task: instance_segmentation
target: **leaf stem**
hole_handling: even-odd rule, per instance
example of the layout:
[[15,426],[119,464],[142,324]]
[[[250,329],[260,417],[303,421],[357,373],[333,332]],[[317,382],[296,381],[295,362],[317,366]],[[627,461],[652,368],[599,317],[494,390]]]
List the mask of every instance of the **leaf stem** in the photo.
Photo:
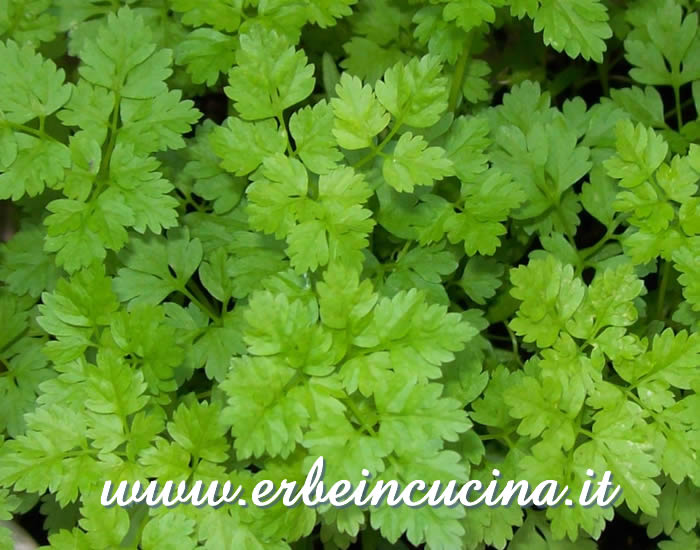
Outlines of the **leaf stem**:
[[626,214],[614,219],[608,228],[604,236],[595,244],[587,248],[578,251],[581,270],[587,265],[587,260],[601,249],[611,240],[616,240],[617,238],[615,232],[626,218]]
[[498,440],[503,439],[508,437],[513,432],[499,432],[497,433],[481,434],[478,436],[481,441]]
[[401,119],[395,120],[395,122],[391,130],[387,135],[377,146],[372,148],[372,151],[363,158],[354,164],[352,168],[360,168],[376,157],[391,140],[394,137],[401,127],[403,123]]
[[595,439],[595,436],[590,430],[579,427],[578,432],[579,433],[584,435],[590,438],[591,439]]
[[519,347],[515,333],[512,330],[509,326],[507,322],[503,322],[509,335],[512,346],[513,353],[517,362],[521,368],[524,366],[522,360],[520,356]]
[[[215,312],[211,304],[196,287],[192,286],[192,292],[184,285],[180,290],[183,294],[214,322],[217,323],[220,319],[218,315]],[[195,296],[199,293],[199,297]]]
[[149,508],[145,505],[141,505],[136,508],[130,518],[129,530],[120,544],[120,548],[128,548],[134,550],[138,548],[142,533],[147,521]]
[[7,120],[0,122],[0,127],[6,124],[9,128],[29,134],[41,139],[46,139],[64,145],[61,141],[48,134],[44,130],[43,125],[40,121],[40,129],[33,128],[24,124],[20,124],[11,122]]
[[602,64],[597,65],[597,68],[600,82],[603,93],[604,96],[609,97],[609,77],[608,72],[609,70],[606,57],[604,56]]
[[[368,434],[370,436],[374,438],[378,435],[374,428],[368,424],[361,413],[359,409],[355,404],[350,397],[346,397],[341,400],[348,408],[356,418],[362,427]],[[397,463],[393,456],[390,454],[385,457],[390,464],[396,468],[398,467]]]
[[343,402],[349,409],[356,418],[361,425],[367,432],[370,436],[375,437],[377,434],[373,427],[368,424],[363,417],[361,413],[350,397],[343,399]]
[[282,390],[282,394],[285,394],[295,386],[296,386],[299,381],[302,377],[303,373],[299,368],[294,373],[289,379],[285,385]]
[[[694,99],[695,98],[691,97],[685,101],[681,103],[680,108],[682,110],[690,105],[694,104]],[[678,111],[678,107],[676,106],[664,114],[664,119],[666,119],[672,116]]]
[[664,320],[664,302],[670,276],[671,263],[662,259],[663,267],[660,267],[661,277],[660,284],[657,296],[656,311],[656,319],[660,320]]
[[119,92],[115,92],[114,110],[113,110],[110,128],[110,137],[101,168],[101,171],[107,170],[108,173],[114,148],[115,148],[118,129],[121,97]]
[[675,83],[673,87],[674,92],[674,96],[676,108],[676,120],[677,118],[678,131],[680,131],[683,125],[682,110],[681,102],[680,97],[680,87]]
[[288,156],[293,157],[297,154],[292,148],[291,144],[290,133],[285,122],[283,113],[281,112],[275,117],[277,120],[279,125],[283,130],[285,134],[286,140],[286,148]]
[[196,396],[198,400],[210,398],[212,394],[212,390],[205,390],[207,391],[203,391],[196,394]]
[[92,192],[91,201],[98,196],[109,180],[109,174],[111,159],[116,143],[118,128],[121,97],[119,92],[115,92],[114,106],[111,119],[109,141],[105,150],[96,180],[96,185]]
[[471,53],[471,49],[473,41],[473,29],[466,36],[462,52],[455,65],[455,70],[449,95],[448,106],[448,112],[454,112],[457,106],[459,100],[461,88],[463,83],[467,64]]

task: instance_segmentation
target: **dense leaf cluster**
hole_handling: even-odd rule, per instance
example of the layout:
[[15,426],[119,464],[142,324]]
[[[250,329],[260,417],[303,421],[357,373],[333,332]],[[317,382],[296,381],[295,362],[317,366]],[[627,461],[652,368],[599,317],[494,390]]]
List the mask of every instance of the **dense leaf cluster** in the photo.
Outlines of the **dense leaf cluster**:
[[[346,548],[360,540],[365,547],[453,549],[591,549],[615,515],[637,523],[666,550],[700,548],[700,193],[700,33],[696,0],[4,0],[0,6],[0,194],[20,220],[0,255],[0,520],[40,508],[51,549],[233,549]],[[490,480],[495,466],[505,479],[558,480],[577,492],[587,479],[586,470],[611,471],[624,492],[613,508],[343,508],[102,508],[98,499],[104,480],[231,480],[249,489],[261,479],[301,481],[319,454],[327,461],[326,479],[360,480],[363,467],[377,479]],[[11,548],[10,532],[0,527],[0,548]]]

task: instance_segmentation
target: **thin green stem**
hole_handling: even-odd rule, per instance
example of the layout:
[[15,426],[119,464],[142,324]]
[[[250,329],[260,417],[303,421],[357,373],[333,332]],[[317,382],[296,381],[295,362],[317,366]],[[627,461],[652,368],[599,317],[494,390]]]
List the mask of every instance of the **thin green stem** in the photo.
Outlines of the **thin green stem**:
[[680,98],[680,88],[677,84],[673,86],[676,111],[676,116],[678,128],[677,128],[679,132],[683,126],[682,109]]
[[664,303],[671,271],[671,264],[667,261],[662,261],[664,266],[660,268],[661,276],[660,284],[657,296],[656,309],[656,319],[660,320],[664,320]]
[[387,135],[377,146],[372,148],[372,151],[359,161],[352,166],[357,169],[362,167],[376,157],[391,140],[396,134],[404,123],[400,120],[395,121],[394,125],[391,130]]
[[[489,340],[493,340],[498,341],[511,343],[511,339],[509,337],[488,333],[487,335],[487,339]],[[453,286],[457,287],[460,286],[456,284]]]
[[662,418],[654,411],[648,408],[648,406],[635,394],[631,388],[626,388],[628,389],[624,389],[625,394],[629,399],[633,401],[648,413],[661,430],[663,433],[668,434],[669,432],[669,428]]
[[516,360],[520,367],[524,367],[522,360],[520,356],[519,347],[515,333],[511,329],[506,322],[504,325],[509,335],[511,343],[514,356]]
[[283,130],[285,135],[286,141],[286,147],[287,153],[290,157],[294,157],[296,154],[291,145],[290,134],[287,127],[285,122],[283,113],[280,112],[275,118],[277,119],[279,125]]
[[493,433],[491,434],[483,434],[479,435],[479,437],[481,441],[497,440],[504,438],[507,434],[503,433]]
[[[362,427],[371,437],[375,437],[378,435],[374,428],[367,423],[358,407],[355,404],[349,396],[341,400],[348,408],[355,417]],[[391,465],[396,467],[397,463],[392,455],[388,455],[386,458]]]
[[470,31],[465,39],[462,52],[456,63],[449,96],[448,105],[448,112],[454,112],[457,107],[468,61],[470,57],[473,40],[473,31]]
[[607,59],[605,57],[602,64],[597,65],[598,73],[602,89],[604,96],[609,96],[609,79]]
[[368,424],[365,420],[361,413],[351,398],[347,398],[342,401],[348,408],[356,418],[363,428],[370,436],[375,437],[377,434],[373,427]]
[[116,143],[119,121],[119,117],[121,97],[119,92],[115,92],[115,96],[109,133],[109,141],[103,155],[94,190],[93,191],[93,197],[97,196],[108,183],[111,159]]
[[[695,98],[691,97],[689,98],[680,104],[681,111],[694,103],[694,99]],[[678,109],[678,107],[676,106],[664,114],[664,118],[666,119],[672,116],[677,113]]]
[[15,130],[23,132],[32,135],[41,139],[45,139],[59,143],[63,143],[58,140],[44,131],[43,125],[40,120],[40,129],[33,128],[24,124],[20,124],[7,121],[0,122],[0,126],[5,125]]
[[626,215],[622,215],[613,220],[612,224],[608,228],[605,235],[595,244],[585,249],[578,250],[579,265],[577,266],[576,273],[577,277],[589,264],[587,260],[601,250],[607,243],[613,240],[619,240],[615,232],[627,217]]
[[413,241],[409,240],[407,240],[401,250],[399,251],[394,264],[398,264],[405,255],[408,252]]
[[149,508],[142,504],[135,508],[133,513],[131,516],[129,529],[126,534],[120,545],[120,548],[127,548],[132,550],[136,550],[141,540],[142,532],[146,525],[148,517],[148,512]]
[[303,375],[302,370],[298,369],[288,381],[285,385],[282,390],[282,394],[286,394],[290,390],[299,382]]
[[202,296],[203,300],[202,300],[197,297],[185,287],[184,287],[179,290],[183,294],[193,303],[214,322],[218,322],[219,318],[213,310],[211,305],[208,300]]
[[120,111],[120,104],[121,100],[120,93],[116,91],[115,95],[114,106],[110,126],[110,137],[101,168],[108,170],[113,152],[116,145]]

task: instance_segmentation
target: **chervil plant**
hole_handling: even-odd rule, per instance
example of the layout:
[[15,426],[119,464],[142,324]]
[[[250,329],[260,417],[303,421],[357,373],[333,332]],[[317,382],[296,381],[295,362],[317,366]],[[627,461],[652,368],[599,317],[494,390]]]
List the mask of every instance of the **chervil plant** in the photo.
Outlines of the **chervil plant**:
[[[639,549],[657,543],[662,550],[700,549],[700,194],[700,31],[695,0],[6,0],[0,6],[0,196],[7,235],[0,253],[0,519],[16,518],[52,549],[230,550],[383,548],[472,549],[594,549],[622,530]],[[318,455],[326,459],[326,479],[359,481],[364,467],[378,480],[490,480],[496,467],[504,479],[557,480],[578,493],[590,470],[612,472],[623,493],[613,507],[499,508],[283,507],[101,507],[104,480],[231,480],[249,490],[261,479],[302,481]],[[13,548],[9,531],[0,526],[0,549]]]

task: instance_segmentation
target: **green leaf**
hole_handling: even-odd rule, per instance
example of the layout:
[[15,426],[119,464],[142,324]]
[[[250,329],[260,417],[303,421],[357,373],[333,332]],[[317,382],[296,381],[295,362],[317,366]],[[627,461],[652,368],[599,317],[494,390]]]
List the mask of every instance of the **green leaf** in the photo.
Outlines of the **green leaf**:
[[[661,491],[654,478],[659,474],[659,468],[649,453],[650,445],[645,439],[638,407],[630,404],[623,409],[599,412],[596,416],[593,428],[594,440],[590,443],[601,456],[622,488],[624,501],[633,513],[639,509],[648,514],[654,514],[658,506],[657,496]],[[622,432],[621,427],[625,427],[628,431]]]
[[[183,349],[177,345],[175,330],[165,323],[165,312],[163,308],[149,305],[138,304],[128,311],[120,311],[114,315],[110,327],[110,336],[119,354],[125,357],[129,356],[136,364],[140,366],[140,370],[149,386],[154,393],[174,390],[176,386],[173,373],[174,369],[179,366],[182,361],[184,353]],[[107,344],[108,340],[103,336],[103,344]]]
[[[12,513],[16,507],[18,503],[17,499],[6,490],[0,490],[0,521],[8,521],[12,519],[13,515]],[[12,531],[4,525],[0,527],[0,542],[6,547],[12,550],[14,546]]]
[[366,148],[372,144],[372,139],[386,127],[390,120],[390,116],[383,108],[369,85],[363,85],[359,78],[351,76],[347,73],[343,73],[335,91],[338,96],[331,99],[331,104],[335,117],[333,133],[341,147],[352,150]]
[[296,146],[296,152],[309,170],[319,174],[325,174],[334,169],[343,157],[337,147],[337,143],[333,133],[334,118],[333,109],[324,100],[315,104],[313,108],[307,107],[297,111],[290,118],[289,127]]
[[671,540],[664,540],[659,543],[659,548],[662,550],[679,550],[684,549],[697,550],[700,546],[700,538],[694,533],[685,531],[682,529],[677,529],[673,531]]
[[559,404],[567,388],[563,387],[555,378],[545,378],[541,381],[531,376],[522,376],[504,394],[504,401],[508,405],[511,416],[521,420],[517,430],[519,434],[534,438],[540,435],[550,443],[555,443],[565,449],[570,449],[574,444],[576,435],[574,421],[574,416],[579,410],[567,411]]
[[513,181],[510,175],[492,169],[474,182],[462,184],[460,204],[463,204],[462,211],[452,215],[444,225],[451,243],[462,243],[467,254],[471,256],[477,253],[493,255],[501,243],[500,237],[506,234],[504,223],[512,210],[516,209],[525,198],[519,185]]
[[495,20],[495,12],[494,7],[499,7],[503,5],[503,0],[450,0],[443,9],[443,17],[448,21],[456,20],[457,25],[466,31],[479,27],[484,22],[493,23]]
[[445,151],[438,147],[428,147],[428,143],[419,135],[415,136],[410,132],[406,132],[400,137],[390,158],[386,159],[383,165],[383,174],[388,184],[398,191],[411,192],[415,186],[426,185],[431,185],[436,181],[453,174],[452,162],[445,157]]
[[462,350],[466,342],[476,334],[476,330],[456,313],[447,313],[444,306],[426,303],[423,293],[412,289],[397,293],[394,297],[381,299],[376,305],[370,322],[353,340],[353,344],[372,353],[346,362],[341,370],[346,386],[351,392],[358,388],[365,396],[376,391],[376,385],[364,377],[367,369],[385,371],[389,368],[414,380],[425,381],[441,376],[439,365],[453,361],[454,353]]
[[195,530],[195,523],[193,519],[187,518],[184,514],[170,512],[149,520],[143,531],[141,539],[141,545],[144,550],[157,550],[166,547],[172,548],[172,550],[195,550],[197,546],[192,537]]
[[21,47],[11,39],[4,43],[0,42],[0,57],[3,61],[0,71],[0,110],[8,121],[18,124],[23,124],[37,118],[46,118],[67,103],[71,95],[71,89],[65,82],[65,73],[63,69],[58,69],[53,61],[45,59],[34,51],[31,45],[26,43]]
[[235,54],[237,43],[236,38],[207,27],[196,29],[187,35],[185,39],[178,43],[175,48],[175,60],[177,64],[185,66],[194,83],[199,84],[205,83],[209,86],[216,85],[221,73],[226,73],[235,61]]
[[382,387],[375,394],[375,400],[380,427],[379,432],[387,441],[391,441],[395,449],[400,450],[416,441],[421,441],[439,438],[446,441],[456,441],[459,434],[468,430],[472,426],[458,400],[442,397],[442,386],[438,384],[415,385],[398,374],[390,378],[391,383]]
[[110,124],[110,117],[115,105],[114,92],[99,86],[95,86],[84,80],[79,80],[77,84],[73,87],[70,99],[61,111],[56,114],[65,125],[78,127],[86,131],[99,145],[105,141]]
[[57,28],[57,21],[54,13],[49,10],[51,4],[50,0],[9,0],[0,9],[0,36],[9,35],[22,44],[28,43],[35,44],[42,42],[49,42],[54,39]]
[[181,404],[173,414],[172,421],[168,423],[167,429],[174,442],[193,456],[199,457],[212,462],[222,462],[228,459],[228,445],[224,437],[227,429],[221,419],[221,411],[219,406],[215,404],[210,405],[202,402],[189,405]]
[[442,67],[438,58],[430,55],[417,59],[411,59],[407,64],[399,63],[388,69],[385,73],[383,79],[376,84],[375,90],[378,100],[390,114],[399,122],[413,127],[422,128],[434,125],[440,118],[447,107],[447,79],[441,75]]
[[86,539],[90,546],[96,550],[105,550],[119,546],[129,530],[129,514],[125,509],[115,506],[108,508],[102,506],[97,499],[90,499],[81,508],[82,519],[78,523],[87,533]]
[[488,119],[484,117],[458,117],[453,123],[448,134],[445,146],[448,158],[452,161],[457,176],[462,182],[469,183],[476,176],[486,171],[488,167],[488,159],[485,152],[491,142],[488,137],[489,129]]
[[225,126],[215,127],[210,135],[210,141],[212,149],[221,159],[220,164],[226,170],[239,176],[247,175],[257,169],[265,159],[272,156],[276,153],[283,153],[287,145],[287,139],[283,131],[274,120],[268,120],[252,123],[243,121],[234,117],[229,117],[226,122]]
[[245,182],[242,178],[235,178],[228,174],[220,165],[221,160],[214,150],[212,133],[215,128],[220,128],[211,121],[205,121],[203,125],[198,125],[195,138],[189,141],[187,149],[188,162],[186,163],[182,173],[188,180],[193,182],[193,189],[196,194],[209,201],[213,201],[214,214],[222,214],[228,212],[240,203],[243,194]]
[[439,6],[424,6],[419,9],[413,17],[413,21],[416,25],[414,35],[422,45],[427,45],[428,51],[442,60],[454,64],[462,50],[466,38],[466,33],[460,28],[450,23],[443,18],[442,13],[443,9]]
[[40,384],[55,377],[55,372],[49,366],[48,361],[37,339],[29,337],[27,312],[23,310],[21,302],[15,300],[9,296],[5,295],[0,298],[0,319],[5,327],[11,327],[0,342],[0,361],[3,371],[0,377],[0,398],[6,405],[5,413],[0,420],[0,428],[12,437],[24,432],[25,428],[24,415],[35,409]]
[[184,148],[185,144],[182,134],[188,133],[193,125],[199,120],[201,113],[195,108],[193,100],[182,100],[182,93],[178,90],[173,90],[156,95],[148,99],[124,99],[121,104],[120,114],[123,126],[119,129],[119,136],[120,144],[131,144],[136,149],[144,153]]
[[302,163],[281,154],[265,157],[262,169],[254,174],[252,183],[246,191],[250,201],[247,210],[251,226],[255,229],[274,234],[278,238],[286,236],[294,226],[305,204],[308,191],[308,174]]
[[[37,138],[24,133],[17,133],[14,137],[17,149],[15,158],[0,176],[0,199],[11,199],[15,202],[26,195],[33,197],[38,195],[44,191],[46,187],[53,188],[57,187],[63,178],[65,171],[70,165],[70,155],[67,147],[61,143],[51,140],[46,137]],[[0,118],[0,127],[3,122]]]
[[119,270],[118,275],[114,280],[114,290],[121,301],[128,301],[133,304],[143,303],[156,305],[162,301],[172,292],[182,290],[198,267],[202,259],[202,246],[199,239],[189,239],[189,232],[185,230],[170,231],[167,238],[134,239],[130,243],[129,249],[124,253],[124,267]]
[[101,261],[106,257],[106,249],[117,251],[122,249],[128,240],[127,227],[135,223],[134,212],[125,204],[124,197],[115,189],[109,189],[100,195],[94,203],[86,203],[69,199],[58,199],[51,202],[46,208],[52,213],[43,221],[47,227],[47,235],[44,248],[49,252],[56,252],[56,263],[70,273],[88,266],[95,260]]
[[39,306],[40,317],[36,320],[44,330],[57,338],[45,344],[47,352],[54,361],[67,362],[80,356],[91,345],[96,343],[94,339],[96,330],[110,324],[112,316],[119,306],[111,287],[111,279],[105,276],[104,267],[94,263],[91,267],[75,273],[70,280],[61,279],[57,282],[56,289],[51,293],[46,292],[41,295],[43,304]]
[[424,291],[431,301],[444,304],[449,301],[443,283],[443,279],[455,271],[458,265],[455,259],[455,254],[450,250],[445,250],[445,243],[424,247],[415,247],[399,257],[391,273],[385,282],[382,293],[390,296],[400,291],[415,288]]
[[486,303],[486,299],[492,298],[496,294],[496,290],[503,284],[500,278],[504,272],[504,265],[493,259],[480,256],[474,256],[467,262],[461,278],[459,284],[468,296],[478,304],[483,305]]
[[91,411],[104,415],[113,414],[124,420],[128,416],[140,411],[148,402],[148,398],[142,394],[146,388],[142,373],[131,369],[128,365],[113,354],[107,353],[99,355],[97,365],[86,365],[85,372],[88,393],[91,397],[85,401],[85,407]]
[[239,0],[216,0],[205,5],[200,4],[193,0],[174,0],[172,4],[172,8],[177,11],[183,13],[183,23],[190,26],[196,27],[211,26],[219,30],[230,32],[236,31],[240,24],[243,10],[243,2]]
[[81,77],[94,85],[109,89],[118,94],[123,98],[138,99],[153,98],[167,91],[167,87],[163,81],[172,74],[170,67],[172,54],[170,50],[156,50],[156,46],[152,42],[152,34],[142,18],[127,7],[122,7],[117,14],[112,13],[108,15],[106,25],[101,26],[95,39],[89,38],[80,52],[80,57],[83,62],[79,69]]
[[643,292],[644,284],[636,275],[631,266],[627,264],[614,269],[609,269],[597,274],[589,288],[582,306],[576,313],[572,323],[568,328],[572,335],[581,338],[593,338],[603,327],[612,326],[629,326],[635,323],[638,317],[638,312],[633,301]]
[[325,325],[334,329],[348,329],[353,333],[358,333],[362,323],[377,302],[378,297],[373,291],[372,284],[367,280],[361,280],[358,273],[339,263],[331,263],[324,275],[324,280],[318,283],[317,290],[319,298],[320,316]]
[[643,40],[639,34],[631,34],[625,42],[626,58],[634,66],[630,71],[630,76],[642,84],[659,85],[669,85],[677,87],[700,78],[700,64],[696,62],[700,49],[700,37],[698,33],[698,17],[696,12],[683,16],[683,8],[671,0],[659,4],[656,11],[649,20]]
[[[112,184],[111,190],[119,190],[125,206],[133,213],[133,220],[130,224],[137,232],[143,234],[147,229],[155,233],[160,233],[162,229],[167,229],[176,226],[177,215],[175,209],[179,202],[168,193],[174,188],[171,183],[162,177],[161,173],[156,170],[161,166],[155,158],[141,156],[137,154],[132,146],[118,143],[113,152],[110,165],[110,180]],[[99,200],[109,192],[101,194]]]
[[85,443],[85,419],[73,410],[59,405],[47,408],[40,408],[26,416],[27,435],[21,435],[0,447],[0,483],[4,486],[12,484],[16,490],[43,493],[50,488],[57,496],[59,503],[75,500],[80,483],[69,468],[79,466],[78,462],[71,462],[64,460],[66,453]]
[[587,60],[591,59],[599,63],[603,62],[603,54],[606,49],[605,40],[612,36],[612,31],[608,22],[608,16],[606,6],[597,0],[576,0],[572,1],[562,0],[547,1],[539,0],[519,0],[511,5],[511,12],[518,17],[523,17],[525,13],[534,19],[534,32],[543,31],[544,43],[559,52],[565,51],[570,57],[574,58],[580,55]]
[[584,299],[585,287],[580,279],[574,277],[573,266],[563,264],[553,256],[549,256],[545,259],[529,261],[528,265],[512,269],[510,275],[513,286],[510,294],[522,302],[516,316],[510,323],[510,327],[527,342],[534,342],[542,348],[551,346],[556,340],[560,332],[565,330],[566,323],[574,315]]
[[244,356],[233,360],[231,373],[221,386],[229,398],[228,405],[223,412],[223,418],[232,426],[231,431],[237,456],[241,459],[261,456],[266,453],[272,456],[288,457],[302,438],[302,429],[308,425],[309,415],[302,403],[298,402],[295,395],[288,392],[286,386],[296,371],[273,358]]
[[633,116],[636,121],[648,127],[657,128],[665,128],[666,124],[664,116],[664,106],[661,96],[657,90],[650,86],[643,88],[635,87],[611,90],[611,98],[622,108]]
[[52,291],[59,276],[59,272],[51,255],[43,253],[43,240],[45,236],[41,229],[35,225],[27,224],[6,243],[0,244],[0,275],[10,291],[19,296],[27,294],[33,297],[39,297],[43,291]]
[[683,288],[683,295],[695,311],[700,311],[700,271],[698,268],[697,258],[700,253],[700,238],[696,237],[688,240],[686,245],[672,253],[675,267],[680,271],[679,281]]
[[315,84],[313,65],[307,65],[307,59],[303,52],[295,50],[284,37],[276,33],[263,30],[259,27],[255,27],[248,32],[240,36],[240,48],[236,53],[236,64],[229,73],[229,86],[225,88],[225,92],[234,102],[235,108],[245,120],[256,120],[273,117],[279,117],[285,109],[302,101],[312,93]]
[[652,130],[640,125],[635,126],[629,121],[622,121],[617,124],[616,130],[617,140],[617,154],[605,162],[605,167],[609,176],[620,180],[620,186],[628,188],[636,187],[648,180],[661,165],[665,159],[668,151],[668,146],[663,139]]

